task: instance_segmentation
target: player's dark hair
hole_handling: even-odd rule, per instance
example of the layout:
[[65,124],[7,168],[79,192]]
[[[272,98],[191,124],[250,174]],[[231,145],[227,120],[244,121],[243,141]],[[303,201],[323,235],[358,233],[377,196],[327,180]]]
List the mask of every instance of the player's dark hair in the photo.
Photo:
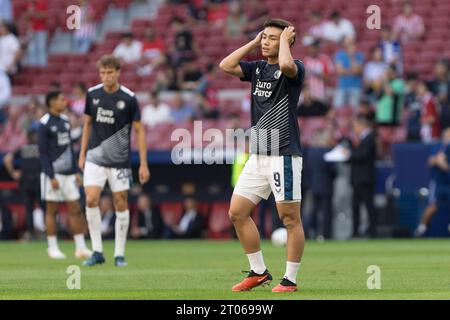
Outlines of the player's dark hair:
[[58,98],[61,94],[61,92],[59,91],[52,91],[47,94],[46,97],[45,102],[46,100],[46,105],[49,109],[52,101]]
[[[263,26],[264,28],[271,27],[279,28],[279,29],[283,30],[288,27],[294,27],[294,25],[289,21],[282,19],[276,18],[274,19],[266,20]],[[294,36],[294,40],[291,46],[295,43],[295,38]]]
[[108,54],[109,55],[104,55],[97,63],[97,68],[112,68],[118,70],[122,69],[121,68],[121,65],[120,60],[112,55]]

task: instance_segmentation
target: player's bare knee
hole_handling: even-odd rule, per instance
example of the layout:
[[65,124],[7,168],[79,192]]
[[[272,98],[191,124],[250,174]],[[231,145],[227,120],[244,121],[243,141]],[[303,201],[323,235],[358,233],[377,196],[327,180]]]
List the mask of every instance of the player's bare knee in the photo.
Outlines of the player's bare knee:
[[281,219],[283,224],[288,231],[293,229],[299,226],[300,224],[300,220],[299,216],[295,213],[287,213],[281,215]]
[[238,211],[234,210],[230,210],[228,214],[230,219],[233,224],[239,223],[241,222],[246,218],[245,215]]
[[116,211],[120,212],[128,210],[127,194],[115,194],[113,197],[114,206]]
[[86,204],[88,208],[95,208],[99,206],[99,197],[95,196],[97,195],[92,195],[88,193],[86,195]]

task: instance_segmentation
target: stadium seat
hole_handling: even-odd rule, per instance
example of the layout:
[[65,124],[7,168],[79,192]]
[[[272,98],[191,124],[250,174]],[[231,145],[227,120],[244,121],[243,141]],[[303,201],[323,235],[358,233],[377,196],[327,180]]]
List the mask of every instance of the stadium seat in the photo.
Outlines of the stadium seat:
[[231,238],[232,230],[232,224],[230,220],[228,215],[229,207],[229,203],[214,203],[212,206],[208,226],[208,237],[212,239],[227,239]]
[[178,202],[172,203],[173,202],[170,202],[166,203],[162,203],[161,206],[161,210],[162,218],[165,224],[168,225],[172,225],[178,223],[178,222],[181,218],[183,213],[183,204]]

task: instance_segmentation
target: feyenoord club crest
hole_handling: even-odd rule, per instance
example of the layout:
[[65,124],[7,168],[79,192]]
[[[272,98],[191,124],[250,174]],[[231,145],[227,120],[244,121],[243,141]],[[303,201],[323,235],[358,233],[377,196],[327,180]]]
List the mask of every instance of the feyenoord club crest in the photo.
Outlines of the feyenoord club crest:
[[117,107],[119,110],[123,110],[125,107],[125,103],[124,101],[120,101],[117,103]]
[[276,79],[279,79],[281,76],[282,72],[279,70],[277,70],[274,75],[275,80]]

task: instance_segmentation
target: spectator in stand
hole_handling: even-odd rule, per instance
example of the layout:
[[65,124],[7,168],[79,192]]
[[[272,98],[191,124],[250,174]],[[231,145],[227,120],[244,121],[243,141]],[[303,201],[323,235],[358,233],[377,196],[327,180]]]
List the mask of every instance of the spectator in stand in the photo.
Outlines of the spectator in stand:
[[234,0],[228,3],[228,16],[226,21],[225,30],[225,37],[230,38],[236,38],[244,34],[245,27],[248,19],[243,10],[242,4],[239,0]]
[[330,21],[325,23],[324,28],[323,34],[324,39],[336,43],[340,43],[346,39],[355,39],[356,35],[354,27],[352,23],[348,19],[342,18],[339,11],[333,11],[330,17]]
[[150,92],[149,97],[149,101],[147,105],[143,108],[142,113],[142,122],[149,127],[152,128],[158,124],[163,123],[170,123],[174,121],[171,117],[171,109],[169,105],[161,101],[160,100],[158,95],[154,92]]
[[133,33],[129,32],[125,32],[122,37],[122,41],[115,49],[113,53],[115,57],[120,59],[124,64],[131,64],[136,63],[140,61],[142,57],[142,43],[139,41],[134,39]]
[[325,27],[326,23],[322,18],[321,12],[319,11],[312,11],[309,16],[310,18],[310,27],[308,30],[307,35],[305,39],[309,37],[317,40],[321,40],[325,38]]
[[48,35],[48,2],[47,0],[30,0],[26,13],[24,16],[26,20],[30,22],[30,29],[31,38],[28,47],[28,60],[30,65],[43,67],[47,65],[48,55],[47,49]]
[[213,119],[217,119],[220,114],[219,109],[219,105],[218,90],[212,84],[216,76],[217,71],[214,64],[208,64],[207,68],[205,73],[200,80],[200,84],[197,88],[197,93],[200,95],[201,99],[199,97],[199,106],[203,118]]
[[339,108],[349,105],[356,109],[359,107],[362,90],[362,74],[364,61],[364,57],[362,53],[357,51],[355,41],[351,38],[349,38],[344,41],[344,49],[339,50],[336,55],[336,68],[338,76],[338,82],[333,103],[334,107]]
[[441,129],[443,130],[446,128],[450,127],[450,74],[449,70],[450,64],[450,59],[442,59],[437,62],[435,69],[435,76],[428,84],[429,89],[437,99],[439,105],[440,113],[440,119]]
[[297,115],[300,117],[310,117],[325,116],[328,112],[330,110],[329,106],[322,101],[317,99],[313,97],[309,86],[305,85],[302,91],[302,95],[297,110]]
[[13,9],[11,0],[0,0],[0,20],[2,20],[7,23],[5,24],[9,24],[13,23],[14,18],[13,15]]
[[228,7],[226,1],[220,0],[210,0],[208,1],[207,10],[207,18],[208,24],[213,26],[214,27],[220,28],[224,27],[227,19],[228,13]]
[[183,19],[176,17],[171,21],[171,28],[175,34],[175,41],[169,53],[169,61],[172,68],[177,68],[187,59],[197,58],[201,56],[201,53],[192,33]]
[[382,50],[378,47],[374,47],[371,51],[372,56],[370,61],[366,63],[364,68],[363,79],[364,84],[365,92],[371,103],[375,103],[380,92],[383,81],[384,76],[389,65],[383,61]]
[[2,124],[4,119],[5,115],[2,115],[4,109],[8,104],[12,94],[11,84],[8,76],[4,71],[0,70],[0,125]]
[[257,0],[250,0],[245,2],[248,6],[248,17],[246,25],[244,31],[247,36],[251,38],[255,38],[257,34],[261,31],[261,27],[265,21],[269,19],[269,12],[264,2]]
[[208,0],[192,0],[188,1],[188,9],[191,19],[192,22],[200,22],[202,23],[207,21],[208,9]]
[[156,74],[156,78],[153,85],[152,90],[152,91],[156,92],[165,91],[175,91],[179,90],[177,80],[174,69],[170,68],[166,68],[168,69],[161,70]]
[[422,142],[427,143],[437,140],[440,136],[440,130],[439,117],[437,105],[436,101],[432,93],[428,89],[425,82],[420,79],[417,84],[416,93],[417,97],[421,103],[421,131],[420,131]]
[[156,35],[155,31],[151,26],[145,30],[145,40],[143,41],[142,52],[142,58],[140,63],[140,67],[138,71],[139,75],[146,75],[150,74],[157,68],[165,64],[166,62],[166,57],[165,55],[166,51],[164,42],[162,38]]
[[421,126],[421,103],[417,97],[416,92],[417,92],[418,76],[416,73],[412,72],[406,75],[405,90],[405,106],[408,110],[407,129],[407,140],[410,141],[416,141],[416,142],[421,140],[420,132]]
[[306,82],[308,86],[311,93],[312,98],[325,102],[327,101],[327,96],[326,83],[330,76],[334,71],[334,67],[331,58],[327,55],[320,52],[320,40],[316,40],[308,47],[308,56],[305,57],[303,61],[304,61],[306,72]]
[[72,100],[70,103],[69,107],[70,111],[74,112],[76,115],[81,116],[84,114],[86,101],[86,96],[87,92],[85,84],[80,82],[80,83],[75,84],[72,94]]
[[164,232],[165,226],[162,218],[161,213],[158,207],[153,205],[151,200],[149,196],[145,194],[141,194],[137,200],[137,217],[136,225],[131,231],[131,236],[136,239],[158,239],[162,238]]
[[387,64],[395,66],[400,76],[403,72],[402,51],[401,44],[396,38],[394,34],[389,26],[385,26],[382,30],[382,34],[381,39],[379,46],[381,48],[384,60]]
[[394,23],[393,30],[396,37],[398,39],[402,42],[418,41],[422,39],[425,33],[425,26],[422,17],[418,15],[413,13],[413,7],[411,2],[408,0],[403,2],[402,9],[402,14],[401,14],[395,18]]
[[179,223],[175,225],[169,227],[167,230],[166,238],[173,239],[190,239],[201,238],[204,224],[204,219],[202,215],[198,212],[197,204],[195,200],[191,198],[186,198],[184,202],[184,212],[182,217]]
[[80,29],[75,30],[73,37],[73,43],[74,51],[78,53],[85,54],[89,51],[96,36],[97,28],[95,17],[95,11],[93,6],[86,0],[78,0],[78,5],[81,10],[81,20]]
[[180,67],[177,73],[177,77],[178,87],[182,90],[193,91],[197,91],[202,79],[203,75],[201,71],[199,70],[198,65],[195,60],[191,58],[185,61]]
[[47,110],[47,108],[41,104],[37,96],[32,96],[25,107],[26,109],[22,124],[22,129],[26,132],[34,128],[35,126],[39,124],[41,118],[43,117]]
[[115,235],[115,222],[116,218],[113,206],[111,197],[109,195],[105,195],[101,197],[99,204],[99,208],[101,213],[102,221],[102,226],[101,230],[103,239],[114,239]]
[[19,41],[16,36],[12,34],[6,24],[0,19],[0,70],[6,73],[10,76],[14,75],[17,71],[17,66],[21,58],[22,54],[21,47]]
[[185,121],[189,121],[193,119],[195,112],[195,110],[192,104],[184,100],[180,92],[176,92],[174,96],[172,104],[171,117],[176,123],[184,122]]
[[404,81],[398,75],[394,66],[389,66],[384,76],[380,98],[376,104],[376,121],[378,125],[391,126],[397,126],[400,124],[402,111],[404,105],[405,85]]

